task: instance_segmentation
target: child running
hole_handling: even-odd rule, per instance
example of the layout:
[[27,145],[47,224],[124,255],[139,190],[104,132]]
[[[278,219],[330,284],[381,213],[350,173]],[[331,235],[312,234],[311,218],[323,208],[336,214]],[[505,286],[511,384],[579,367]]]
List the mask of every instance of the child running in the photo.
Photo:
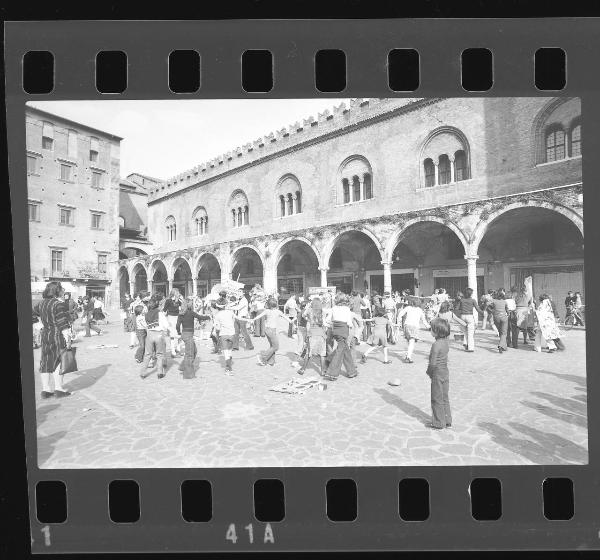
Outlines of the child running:
[[362,364],[366,363],[366,359],[369,354],[380,348],[383,350],[384,359],[383,364],[391,364],[388,356],[387,337],[387,331],[390,321],[387,316],[387,310],[381,307],[376,307],[374,310],[374,319],[366,319],[374,324],[372,334],[372,347],[365,351],[361,359]]
[[306,321],[306,326],[308,346],[298,373],[303,375],[310,359],[314,357],[318,357],[319,367],[319,373],[324,376],[323,360],[326,354],[326,330],[324,324],[323,308],[321,299],[317,296],[306,309],[303,314]]
[[418,339],[418,332],[421,321],[425,327],[429,329],[430,326],[426,319],[423,311],[419,304],[419,300],[413,296],[408,298],[407,305],[398,313],[398,321],[404,316],[404,336],[408,343],[408,347],[406,356],[404,360],[407,363],[413,363],[412,357],[416,342]]
[[147,326],[145,316],[147,310],[146,305],[140,304],[135,306],[134,310],[135,316],[135,325],[138,342],[138,347],[135,354],[136,363],[142,363],[145,355],[145,350],[147,334]]
[[431,321],[431,332],[435,339],[430,351],[428,366],[426,372],[431,380],[431,397],[432,417],[431,428],[436,429],[450,428],[452,424],[452,421],[449,400],[449,379],[448,360],[449,346],[448,337],[450,333],[450,329],[448,320],[437,318]]
[[263,366],[267,364],[273,366],[275,362],[275,355],[279,347],[277,328],[277,322],[280,317],[284,319],[291,325],[294,321],[278,309],[278,305],[276,299],[272,298],[267,301],[265,310],[252,319],[243,319],[249,322],[260,320],[263,316],[266,318],[265,325],[265,333],[270,345],[269,349],[259,354],[257,363]]
[[231,308],[227,308],[227,301],[225,297],[221,297],[216,303],[217,312],[214,317],[214,328],[219,334],[219,344],[225,358],[225,373],[232,376],[232,357],[233,339],[235,332],[235,316],[234,312]]

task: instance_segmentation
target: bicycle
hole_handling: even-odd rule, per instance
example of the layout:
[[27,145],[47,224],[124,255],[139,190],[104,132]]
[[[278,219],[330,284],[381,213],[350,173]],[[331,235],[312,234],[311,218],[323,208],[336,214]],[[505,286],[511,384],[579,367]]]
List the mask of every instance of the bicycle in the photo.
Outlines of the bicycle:
[[568,310],[567,315],[563,323],[563,327],[565,331],[569,331],[575,326],[576,318],[580,319],[581,326],[585,326],[585,319],[584,321],[585,313],[585,305],[576,310],[572,308]]

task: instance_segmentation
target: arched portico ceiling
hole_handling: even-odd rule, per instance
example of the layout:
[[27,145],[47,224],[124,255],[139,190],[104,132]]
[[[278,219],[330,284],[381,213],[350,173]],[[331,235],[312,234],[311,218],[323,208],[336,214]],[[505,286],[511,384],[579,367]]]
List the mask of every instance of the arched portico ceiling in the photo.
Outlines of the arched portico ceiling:
[[235,248],[231,255],[231,271],[238,264],[238,260],[248,251],[253,252],[257,255],[264,270],[265,267],[265,258],[261,250],[257,247],[253,245],[246,244]]
[[383,245],[377,236],[368,228],[360,226],[349,226],[337,231],[335,236],[330,238],[330,240],[326,243],[322,253],[322,257],[321,266],[328,267],[331,255],[336,247],[346,234],[353,233],[362,234],[372,240],[378,252],[379,258],[383,259]]
[[208,252],[202,252],[194,259],[192,270],[196,277],[200,273],[203,268],[212,268],[221,270],[221,263],[219,259],[215,254]]
[[384,256],[385,260],[390,261],[395,250],[398,244],[408,237],[412,232],[417,233],[416,227],[422,224],[421,228],[428,224],[439,224],[445,227],[456,235],[462,244],[465,250],[465,254],[468,254],[469,241],[461,229],[453,222],[447,219],[442,218],[438,216],[420,216],[412,219],[406,222],[393,233],[386,244]]
[[583,218],[575,211],[567,207],[557,203],[533,199],[530,199],[525,206],[522,202],[516,202],[502,207],[486,215],[476,226],[472,236],[471,249],[473,254],[477,254],[480,245],[485,236],[496,223],[503,217],[507,218],[518,211],[521,215],[517,222],[526,220],[525,213],[529,212],[531,215],[533,209],[542,209],[548,211],[553,212],[566,218],[578,229],[582,237],[584,236],[583,227]]
[[272,261],[275,268],[276,268],[285,254],[286,250],[296,245],[301,247],[308,255],[312,254],[317,260],[318,266],[322,266],[321,255],[317,247],[306,238],[301,236],[290,237],[282,239],[273,250],[273,256]]
[[181,270],[183,274],[187,277],[192,277],[192,269],[193,269],[191,261],[185,256],[179,256],[174,258],[170,266],[170,277],[173,278],[177,270]]

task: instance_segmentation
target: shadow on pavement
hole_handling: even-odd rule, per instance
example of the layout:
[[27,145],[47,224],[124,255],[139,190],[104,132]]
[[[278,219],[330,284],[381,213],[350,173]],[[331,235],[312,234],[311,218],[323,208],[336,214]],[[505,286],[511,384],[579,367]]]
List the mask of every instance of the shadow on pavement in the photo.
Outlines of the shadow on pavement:
[[574,397],[567,398],[561,397],[543,392],[533,391],[529,393],[541,399],[545,399],[554,405],[565,409],[573,413],[585,416],[587,415],[587,406],[579,402],[579,400],[574,400]]
[[490,434],[493,442],[518,455],[530,461],[535,464],[557,464],[561,462],[557,457],[551,455],[550,451],[539,444],[528,439],[516,437],[508,430],[494,423],[484,422],[478,422],[477,426]]
[[414,405],[403,400],[399,397],[388,391],[383,389],[379,389],[375,388],[374,391],[387,403],[398,408],[407,415],[412,417],[425,425],[429,424],[431,421],[431,416]]
[[522,405],[523,405],[555,419],[587,429],[587,421],[586,417],[550,407],[546,405],[529,401],[520,401]]
[[60,431],[47,436],[38,437],[37,443],[38,455],[38,466],[41,468],[44,464],[52,455],[56,445],[67,433],[66,431]]
[[67,382],[64,386],[68,391],[77,391],[85,389],[93,385],[106,374],[110,365],[109,364],[106,364],[80,372],[74,372],[78,377]]
[[584,388],[586,387],[586,380],[585,376],[579,376],[572,374],[568,374],[558,373],[551,371],[543,369],[536,369],[536,372],[548,374],[552,375],[560,379],[574,383],[579,385]]
[[552,455],[559,458],[563,462],[582,463],[587,462],[588,457],[588,453],[587,449],[572,442],[558,435],[541,431],[526,425],[514,422],[508,422],[509,426],[534,439],[546,449],[550,451]]
[[60,404],[48,404],[40,407],[36,409],[36,418],[38,427],[45,422],[50,412],[60,407]]

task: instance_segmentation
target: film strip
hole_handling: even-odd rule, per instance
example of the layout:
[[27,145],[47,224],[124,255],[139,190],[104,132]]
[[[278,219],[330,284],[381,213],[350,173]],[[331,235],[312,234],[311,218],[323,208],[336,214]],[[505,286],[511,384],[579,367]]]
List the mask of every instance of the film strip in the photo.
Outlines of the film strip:
[[[32,552],[262,551],[448,549],[597,549],[600,538],[595,407],[597,356],[584,350],[593,324],[597,220],[587,220],[583,250],[583,214],[593,217],[598,203],[594,157],[581,157],[581,118],[586,119],[585,152],[593,155],[599,144],[598,76],[588,66],[598,43],[597,21],[537,20],[302,21],[9,23],[6,27],[7,119]],[[346,155],[387,148],[389,119],[410,119],[398,130],[421,126],[418,142],[398,141],[396,156],[377,163],[377,156],[343,159],[344,148],[330,149],[336,172],[312,181],[336,192],[330,195],[343,222],[272,226],[267,210],[297,221],[299,189],[264,203],[256,218],[251,200],[228,207],[223,219],[195,213],[198,234],[220,232],[206,251],[150,249],[149,257],[121,255],[114,263],[106,262],[106,300],[125,272],[155,271],[160,258],[176,271],[176,259],[186,259],[200,270],[200,259],[211,250],[219,261],[222,283],[258,276],[234,260],[238,250],[259,250],[265,289],[278,287],[278,265],[268,259],[286,238],[309,237],[318,259],[316,287],[324,289],[335,280],[339,293],[374,286],[381,275],[382,292],[400,291],[396,246],[395,225],[420,222],[409,210],[384,208],[371,217],[367,202],[393,186],[375,182],[405,159],[421,171],[396,181],[420,193],[429,221],[449,227],[470,247],[479,232],[468,216],[491,222],[502,213],[499,204],[561,215],[552,227],[557,239],[576,240],[545,260],[534,251],[526,263],[507,257],[506,283],[533,276],[534,291],[548,290],[546,267],[553,266],[551,275],[582,274],[579,291],[589,288],[585,330],[570,330],[566,354],[557,353],[552,366],[540,366],[532,348],[519,371],[525,379],[535,375],[540,386],[512,394],[496,360],[508,358],[491,353],[476,367],[451,348],[450,374],[464,393],[449,392],[460,403],[448,441],[436,438],[436,448],[385,457],[386,448],[407,449],[433,437],[422,424],[427,412],[410,403],[413,381],[403,380],[396,395],[385,385],[389,375],[368,362],[359,373],[378,380],[363,387],[366,410],[354,417],[362,399],[349,389],[347,410],[339,402],[352,380],[330,381],[328,391],[305,393],[324,413],[316,431],[305,433],[300,401],[270,401],[261,409],[245,404],[243,383],[218,406],[230,415],[254,426],[256,446],[265,445],[264,461],[229,433],[211,438],[214,419],[195,423],[192,440],[174,434],[187,428],[170,413],[183,402],[167,390],[152,389],[163,412],[146,424],[95,393],[91,384],[111,374],[112,362],[100,367],[68,399],[41,401],[38,360],[28,313],[35,299],[25,277],[35,275],[34,223],[50,203],[31,191],[53,144],[58,151],[58,127],[40,131],[40,150],[30,148],[24,123],[28,110],[47,112],[35,122],[51,121],[45,102],[79,102],[232,100],[263,103],[318,98],[329,110],[246,145],[248,138],[231,136],[243,146],[151,186],[148,193],[149,232],[163,202],[236,173],[250,193],[256,165],[274,166],[302,150],[341,142],[339,132],[365,134]],[[361,218],[374,221],[359,227],[372,233],[381,256],[375,272],[359,264],[345,281],[344,264],[363,250],[352,238],[335,274],[334,237],[358,230]],[[283,405],[295,429],[285,437],[298,440],[284,455],[271,454],[264,434],[277,431]],[[418,265],[410,289],[454,285],[462,275],[440,265],[428,277]],[[414,424],[406,429],[369,415],[367,390]],[[62,268],[70,247],[50,243],[48,268],[39,279],[71,278]],[[78,183],[67,174],[80,172],[65,136],[65,157],[50,156],[63,183]],[[102,166],[93,142],[86,146],[86,172],[93,187],[102,189]],[[174,445],[161,447],[156,456],[145,451],[158,427],[168,433],[171,420]],[[482,178],[478,199],[448,195],[439,185],[460,193],[460,181]],[[126,425],[134,442],[123,455],[105,435]],[[480,290],[477,254],[464,251],[466,281]],[[361,423],[371,425],[356,448],[336,429]],[[509,425],[502,413],[514,414],[514,394],[520,405],[543,415]],[[59,202],[59,218],[44,235],[79,218],[78,208]],[[181,450],[197,444],[193,436],[210,441],[213,458],[188,456]],[[79,423],[101,443],[64,445]],[[518,224],[519,216],[501,227],[496,249],[500,250]],[[94,406],[122,425],[85,420]],[[477,456],[477,436],[505,451]],[[282,166],[262,168],[278,187],[286,176]],[[477,404],[465,398],[488,382],[491,388]],[[71,119],[68,128],[84,127],[86,139],[100,127]],[[91,208],[92,229],[101,229],[104,210]],[[463,450],[462,434],[472,429],[476,436],[471,449]],[[160,222],[160,232],[176,242],[174,224]],[[231,229],[246,227],[249,213],[265,230]],[[50,433],[43,426],[58,416],[62,428]],[[122,369],[138,381],[132,357]],[[303,190],[302,208],[319,200]],[[322,433],[329,431],[330,454],[324,454]],[[422,151],[435,139],[440,142],[432,156]],[[202,297],[200,278],[194,277],[193,295]],[[534,211],[521,218],[543,227]],[[167,274],[165,287],[174,288],[179,277]],[[364,215],[343,206],[363,202]],[[315,173],[304,160],[297,175]],[[537,327],[543,334],[540,305],[536,300]],[[467,371],[479,374],[461,385],[459,379]],[[114,135],[100,138],[100,146],[117,142]],[[426,106],[442,102],[445,108],[428,113]],[[231,256],[222,253],[222,239],[231,245]],[[517,132],[503,124],[526,122]],[[528,401],[535,390],[546,403]],[[504,153],[517,154],[516,161],[507,163]],[[346,442],[336,456],[336,439]],[[537,242],[545,247],[548,228]],[[496,380],[485,380],[488,365]],[[413,242],[432,234],[424,229]],[[96,344],[96,354],[111,346]],[[357,167],[344,176],[345,164]],[[487,266],[505,262],[491,257]],[[433,113],[438,125],[426,124]],[[153,275],[155,292],[162,283]],[[335,352],[345,344],[336,338]]]

